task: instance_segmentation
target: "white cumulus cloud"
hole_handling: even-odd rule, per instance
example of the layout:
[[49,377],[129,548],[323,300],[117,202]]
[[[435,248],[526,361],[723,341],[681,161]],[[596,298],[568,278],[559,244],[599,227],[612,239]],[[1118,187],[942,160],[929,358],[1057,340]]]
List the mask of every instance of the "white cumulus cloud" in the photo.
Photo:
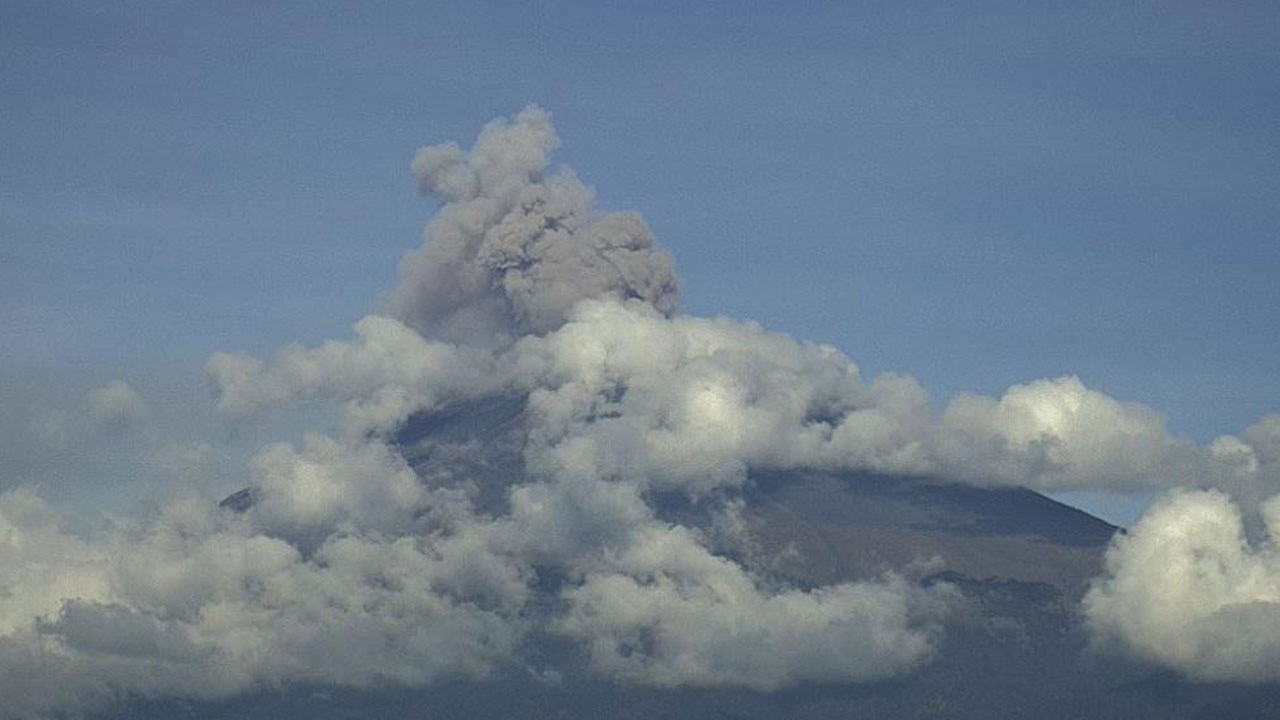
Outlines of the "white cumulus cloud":
[[104,386],[91,390],[85,398],[92,419],[99,424],[124,428],[135,425],[143,421],[148,416],[148,404],[139,392],[122,380],[115,380]]
[[1280,495],[1262,504],[1260,510],[1266,534],[1251,541],[1247,538],[1241,509],[1227,495],[1216,491],[1182,491],[1160,498],[1126,535],[1117,538],[1107,554],[1107,572],[1085,599],[1085,610],[1098,636],[1115,641],[1136,655],[1177,670],[1196,680],[1253,682],[1280,681]]

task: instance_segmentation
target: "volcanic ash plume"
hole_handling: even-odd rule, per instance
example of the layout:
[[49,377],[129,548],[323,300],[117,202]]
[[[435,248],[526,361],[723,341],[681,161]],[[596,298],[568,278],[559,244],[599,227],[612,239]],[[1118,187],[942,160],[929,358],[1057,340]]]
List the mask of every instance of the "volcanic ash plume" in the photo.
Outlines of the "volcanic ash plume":
[[548,155],[559,143],[547,112],[532,105],[509,122],[501,120],[486,125],[471,151],[450,143],[422,148],[412,163],[422,193],[438,198],[442,206],[426,230],[425,246],[404,258],[390,310],[391,314],[430,337],[486,344],[496,338],[545,333],[561,326],[575,303],[587,298],[640,299],[667,315],[678,305],[677,282],[668,253],[655,246],[649,230],[637,213],[595,214],[593,192],[565,168],[547,175]]

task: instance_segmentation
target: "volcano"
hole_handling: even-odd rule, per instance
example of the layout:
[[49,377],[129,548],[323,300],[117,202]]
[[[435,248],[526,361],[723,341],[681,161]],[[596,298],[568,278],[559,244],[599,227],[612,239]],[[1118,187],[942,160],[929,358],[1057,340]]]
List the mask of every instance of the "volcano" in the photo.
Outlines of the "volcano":
[[[1091,579],[1100,573],[1108,542],[1122,529],[1028,489],[981,487],[942,482],[926,477],[891,477],[860,473],[759,471],[749,473],[736,508],[737,531],[716,550],[781,586],[815,587],[900,573],[924,584],[952,587],[948,618],[931,661],[901,678],[863,684],[806,683],[772,692],[726,688],[664,689],[617,683],[591,673],[580,651],[556,636],[534,636],[518,662],[485,681],[451,680],[423,689],[310,690],[306,688],[261,693],[215,703],[152,703],[140,712],[226,718],[538,717],[579,718],[922,718],[1264,718],[1280,705],[1280,688],[1194,684],[1091,646],[1078,607]],[[482,512],[505,512],[509,488],[527,473],[521,454],[529,428],[525,397],[505,394],[416,415],[396,431],[393,444],[428,486],[463,488]],[[673,494],[650,498],[663,521],[717,536],[713,499]],[[542,573],[533,609],[554,607],[559,586],[553,572]],[[254,506],[255,494],[247,490],[227,498],[223,507],[239,512]]]
[[[807,586],[873,578],[887,571],[917,572],[933,564],[941,575],[956,581],[1017,585],[1071,605],[1079,601],[1090,579],[1100,571],[1102,553],[1117,527],[1025,488],[986,488],[914,478],[849,473],[793,472],[749,472],[740,519],[745,523],[745,547],[733,549],[735,558],[782,580]],[[524,472],[521,457],[528,426],[523,397],[502,396],[414,417],[397,432],[396,444],[423,481],[433,484],[467,483],[482,510],[501,513],[507,487]],[[672,492],[652,498],[664,521],[705,529],[712,521],[702,504]]]

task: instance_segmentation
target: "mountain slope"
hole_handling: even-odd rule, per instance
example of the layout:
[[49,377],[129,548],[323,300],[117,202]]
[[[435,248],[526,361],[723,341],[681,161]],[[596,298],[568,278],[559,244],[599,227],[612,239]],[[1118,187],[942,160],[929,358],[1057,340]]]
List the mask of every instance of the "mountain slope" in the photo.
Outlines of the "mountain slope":
[[[732,548],[737,556],[746,553],[764,569],[807,586],[873,577],[887,571],[900,571],[937,558],[946,570],[972,580],[998,579],[1049,585],[1069,599],[1077,599],[1100,568],[1101,553],[1117,527],[1025,488],[989,488],[934,482],[926,478],[898,478],[857,473],[787,472],[751,472],[744,486],[742,511],[747,547]],[[396,443],[417,473],[429,484],[463,483],[470,486],[477,505],[488,512],[503,512],[507,487],[524,474],[521,452],[526,442],[525,401],[517,396],[499,396],[412,418],[397,434]],[[706,513],[708,504],[692,501],[679,493],[652,498],[665,520],[702,528],[714,520]]]

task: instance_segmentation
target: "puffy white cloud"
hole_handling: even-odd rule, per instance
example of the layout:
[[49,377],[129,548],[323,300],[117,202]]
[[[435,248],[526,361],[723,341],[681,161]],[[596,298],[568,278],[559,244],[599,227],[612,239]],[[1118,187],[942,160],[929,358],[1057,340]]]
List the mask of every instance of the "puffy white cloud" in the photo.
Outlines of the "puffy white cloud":
[[20,489],[0,494],[0,636],[28,627],[34,618],[56,611],[65,599],[101,600],[107,597],[106,556],[104,548],[88,543],[67,530],[69,520],[29,490]]
[[492,387],[491,356],[487,352],[429,340],[395,319],[374,315],[362,319],[354,325],[356,338],[351,342],[330,341],[312,350],[295,345],[284,348],[270,365],[243,354],[218,353],[209,359],[205,370],[218,391],[218,411],[231,418],[251,416],[265,408],[315,396],[331,397],[344,403],[344,416],[350,430],[363,431],[392,428],[412,412],[433,409],[452,398],[484,391]]
[[[802,468],[851,469],[932,477],[982,485],[1019,485],[1052,490],[1075,489],[1140,490],[1200,482],[1250,484],[1272,471],[1254,459],[1254,446],[1270,447],[1265,422],[1250,430],[1252,441],[1224,438],[1207,448],[1168,433],[1163,416],[1143,405],[1118,401],[1070,376],[1012,386],[1000,398],[958,395],[939,413],[921,387],[909,377],[887,375],[865,381],[852,361],[834,348],[807,343],[729,319],[667,318],[640,303],[589,301],[580,304],[564,327],[545,336],[522,338],[503,358],[516,386],[529,391],[537,425],[532,457],[536,465],[589,438],[596,472],[641,476],[651,487],[686,489],[694,494],[742,482],[748,468]],[[1225,449],[1234,441],[1245,455],[1233,455]]]
[[1065,377],[1012,386],[998,399],[969,395],[955,397],[943,413],[938,455],[941,463],[951,466],[959,477],[980,483],[1029,485],[1049,489],[1099,488],[1124,490],[1166,485],[1202,475],[1208,465],[1208,455],[1189,440],[1169,435],[1162,415],[1139,403],[1121,402],[1084,385],[1077,377]]
[[99,424],[124,428],[135,425],[147,418],[148,406],[141,394],[128,384],[120,380],[114,380],[106,385],[92,390],[86,395],[86,402],[92,419]]
[[1280,492],[1280,415],[1269,415],[1243,431],[1239,437],[1227,435],[1218,438],[1209,446],[1212,474],[1206,483],[1225,489],[1250,507],[1258,505],[1267,498]]
[[276,444],[263,449],[253,461],[253,487],[259,498],[250,511],[257,524],[282,537],[328,537],[341,526],[391,534],[409,534],[417,525],[429,502],[429,491],[399,455],[380,443],[345,444],[319,435],[309,435],[299,450],[288,444]]
[[1240,508],[1225,494],[1215,491],[1179,491],[1159,499],[1128,533],[1116,538],[1108,553],[1106,573],[1085,598],[1084,607],[1097,636],[1116,641],[1134,654],[1173,668],[1196,680],[1254,682],[1280,680],[1280,520],[1280,495],[1264,503],[1259,510],[1268,536],[1248,542]]
[[881,582],[846,583],[805,592],[795,590],[763,591],[739,565],[710,553],[687,529],[679,527],[647,527],[625,550],[607,557],[606,568],[590,571],[582,584],[565,593],[571,607],[558,629],[586,643],[594,667],[617,678],[658,686],[739,686],[768,691],[800,682],[871,680],[900,675],[928,658],[950,588],[940,585],[927,590],[893,576]]
[[[437,515],[425,511],[420,535],[383,532],[379,528],[395,522],[395,503],[410,504],[421,487],[401,488],[394,472],[372,479],[372,497],[392,495],[387,508],[362,506],[360,491],[336,499],[337,508],[291,505],[296,497],[277,498],[278,484],[262,487],[263,507],[241,516],[219,509],[208,498],[191,497],[170,502],[152,520],[106,524],[80,533],[26,490],[0,495],[0,656],[21,664],[0,666],[0,684],[10,705],[0,710],[0,718],[65,710],[125,693],[215,697],[242,691],[261,683],[312,682],[363,685],[386,682],[423,683],[444,675],[482,675],[510,657],[524,630],[520,613],[527,591],[527,571],[519,562],[492,554],[473,530],[451,528]],[[264,466],[292,461],[284,480],[309,472],[354,489],[368,471],[388,471],[377,451],[343,453],[315,439],[295,457],[265,459]],[[25,668],[53,667],[60,700],[37,697],[22,681]],[[287,529],[330,521],[335,530],[313,533],[302,541],[272,530],[290,510],[296,514]]]
[[524,338],[512,351],[516,382],[531,392],[530,407],[536,425],[529,453],[533,467],[549,473],[564,472],[567,452],[576,452],[575,463],[589,463],[589,473],[641,480],[648,487],[701,492],[742,483],[747,467],[827,464],[834,419],[872,401],[853,363],[832,348],[803,343],[728,319],[666,318],[640,303],[584,302],[567,325],[549,336]]

